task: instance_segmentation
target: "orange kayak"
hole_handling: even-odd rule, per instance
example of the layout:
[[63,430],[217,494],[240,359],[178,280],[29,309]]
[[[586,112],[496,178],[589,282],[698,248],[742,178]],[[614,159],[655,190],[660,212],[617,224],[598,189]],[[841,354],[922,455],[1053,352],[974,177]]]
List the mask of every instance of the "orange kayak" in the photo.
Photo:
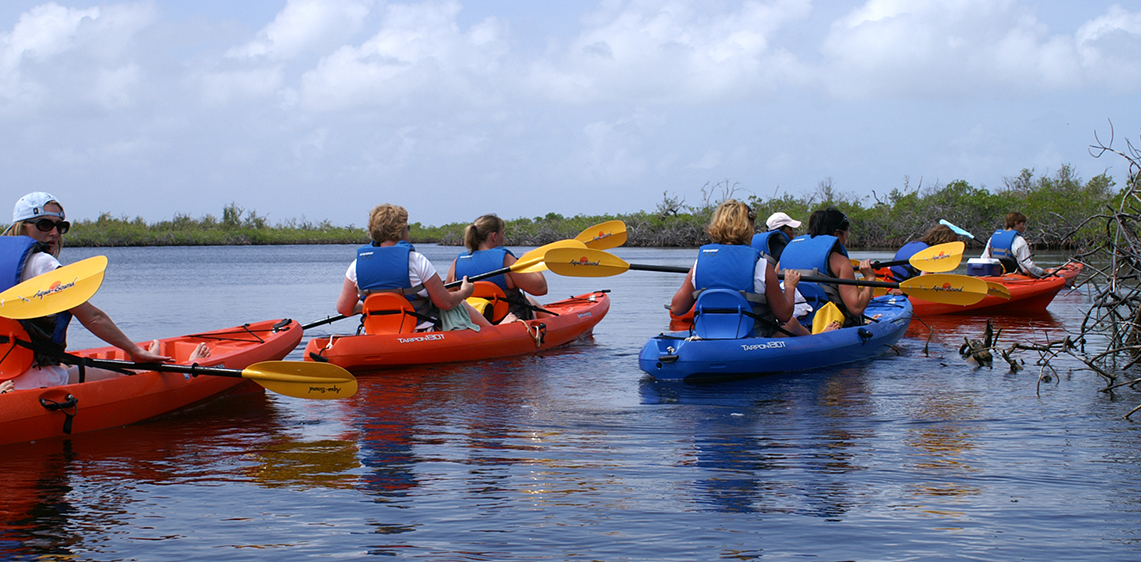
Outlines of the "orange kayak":
[[966,306],[930,302],[910,297],[916,317],[945,314],[973,314],[977,313],[1000,314],[1017,314],[1044,311],[1057,294],[1080,274],[1083,265],[1075,263],[1067,263],[1058,269],[1057,276],[1038,278],[1017,274],[1010,274],[999,276],[985,276],[979,278],[986,281],[1000,284],[1009,290],[1011,298],[1007,299],[996,296],[987,296],[977,303]]
[[[47,388],[18,390],[0,396],[0,445],[46,439],[130,424],[203,403],[225,394],[263,391],[262,387],[247,379],[221,376],[192,376],[176,373],[147,371],[115,378]],[[257,362],[282,359],[300,343],[304,331],[297,322],[286,319],[265,321],[226,329],[160,340],[160,353],[173,357],[176,362],[185,362],[198,343],[207,343],[212,353],[197,365],[243,369]],[[114,346],[71,352],[77,356],[103,359],[129,360],[125,353]]]
[[469,361],[534,353],[566,344],[590,333],[609,311],[609,299],[605,291],[598,291],[543,305],[543,309],[559,315],[486,327],[479,331],[465,330],[406,333],[390,333],[319,337],[311,338],[305,349],[305,361],[324,360],[352,371],[416,365]]

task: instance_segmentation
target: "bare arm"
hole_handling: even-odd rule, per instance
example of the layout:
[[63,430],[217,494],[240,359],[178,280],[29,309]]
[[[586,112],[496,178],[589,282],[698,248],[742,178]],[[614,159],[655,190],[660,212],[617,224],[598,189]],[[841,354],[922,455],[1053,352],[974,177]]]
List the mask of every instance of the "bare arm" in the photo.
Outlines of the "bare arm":
[[96,307],[88,301],[70,310],[71,314],[89,331],[104,341],[128,353],[133,361],[148,363],[158,363],[170,361],[171,357],[160,355],[149,351],[141,347],[127,337],[109,317],[106,313]]
[[[774,268],[764,259],[760,260],[765,264],[765,296],[771,310],[778,321],[782,323],[788,322],[792,317],[795,293],[791,292],[787,288],[787,278],[786,281],[786,288],[783,293]],[[795,285],[792,290],[795,291]]]
[[[541,272],[522,273],[513,272],[506,274],[509,286],[513,285],[517,288],[527,293],[538,296],[546,295],[548,291],[547,282],[543,273]],[[504,267],[510,267],[518,260],[513,256],[509,254],[504,257]]]
[[337,300],[336,309],[338,313],[347,316],[358,314],[362,311],[363,305],[359,297],[358,290],[356,284],[346,277],[343,284],[342,290]]
[[693,269],[691,268],[681,286],[677,291],[671,301],[671,313],[677,316],[682,316],[688,313],[694,303],[693,293],[695,292],[695,288],[693,284]]
[[[872,298],[873,288],[866,286],[839,285],[839,292],[844,305],[848,312],[854,316],[862,316],[863,312]],[[846,279],[856,279],[849,259],[838,253],[831,253],[829,260],[829,264],[832,271],[839,272],[839,277]],[[869,260],[862,260],[859,267],[864,280],[875,280],[875,275]]]
[[448,272],[444,283],[451,283],[455,281],[455,270],[457,258],[452,261]]
[[455,291],[450,291],[444,287],[444,284],[438,275],[434,275],[422,284],[427,291],[432,302],[439,308],[443,310],[450,310],[463,303],[466,298],[470,297],[474,290],[474,286],[465,275],[459,289]]

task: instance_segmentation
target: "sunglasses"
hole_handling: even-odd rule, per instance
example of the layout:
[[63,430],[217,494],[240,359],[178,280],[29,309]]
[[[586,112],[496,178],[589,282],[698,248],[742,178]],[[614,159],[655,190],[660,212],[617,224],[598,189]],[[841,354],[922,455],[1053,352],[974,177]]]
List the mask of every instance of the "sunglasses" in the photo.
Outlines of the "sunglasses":
[[61,221],[57,222],[47,218],[42,218],[33,223],[37,229],[43,232],[50,232],[53,228],[57,228],[60,235],[66,234],[70,228],[70,222],[66,221]]

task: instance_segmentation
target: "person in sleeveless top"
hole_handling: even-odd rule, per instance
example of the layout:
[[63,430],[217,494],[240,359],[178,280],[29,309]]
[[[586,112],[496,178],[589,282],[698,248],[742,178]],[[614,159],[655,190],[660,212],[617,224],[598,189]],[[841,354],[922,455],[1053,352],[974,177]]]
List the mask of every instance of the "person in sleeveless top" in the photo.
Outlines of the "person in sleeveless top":
[[[446,278],[447,284],[457,279],[457,266],[462,276],[469,277],[512,266],[518,259],[509,249],[503,247],[505,241],[505,222],[495,214],[488,214],[480,217],[465,228],[464,241],[467,250],[453,260]],[[541,296],[547,294],[548,289],[545,275],[540,271],[531,273],[510,272],[484,280],[496,285],[503,291],[508,303],[508,313],[497,323],[507,323],[518,319],[527,320],[551,315],[540,310],[539,303],[529,295]]]

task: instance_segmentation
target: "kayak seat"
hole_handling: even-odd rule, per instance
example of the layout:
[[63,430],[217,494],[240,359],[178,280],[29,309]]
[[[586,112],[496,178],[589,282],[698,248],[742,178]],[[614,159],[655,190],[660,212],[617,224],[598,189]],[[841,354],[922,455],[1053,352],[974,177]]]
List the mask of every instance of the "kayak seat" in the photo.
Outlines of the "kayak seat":
[[752,311],[752,305],[740,292],[724,289],[706,289],[699,294],[694,307],[694,321],[693,328],[694,334],[703,339],[736,339],[755,335],[755,316]]
[[488,320],[490,322],[494,324],[500,322],[508,313],[509,305],[504,292],[499,286],[491,282],[485,281],[478,281],[474,283],[474,291],[470,298],[484,299],[490,304],[481,311]]
[[365,334],[399,333],[410,333],[414,332],[419,320],[410,301],[400,294],[391,292],[373,293],[366,297],[363,305],[362,316],[362,323]]

